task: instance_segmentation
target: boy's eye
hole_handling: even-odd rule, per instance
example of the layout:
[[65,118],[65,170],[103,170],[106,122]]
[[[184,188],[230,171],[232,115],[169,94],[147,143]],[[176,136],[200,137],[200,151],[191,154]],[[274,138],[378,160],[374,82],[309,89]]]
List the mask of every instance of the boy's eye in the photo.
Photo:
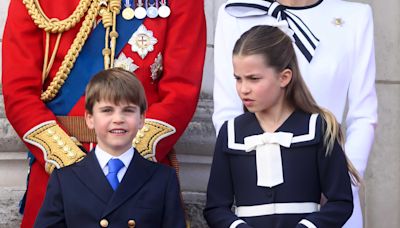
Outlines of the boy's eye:
[[136,109],[127,109],[124,111],[131,113],[135,113],[136,111]]
[[136,113],[138,111],[138,107],[134,106],[126,106],[128,107],[124,107],[123,110],[125,112],[132,113]]
[[101,112],[106,113],[110,112],[113,110],[108,108],[107,108],[105,109],[101,109]]

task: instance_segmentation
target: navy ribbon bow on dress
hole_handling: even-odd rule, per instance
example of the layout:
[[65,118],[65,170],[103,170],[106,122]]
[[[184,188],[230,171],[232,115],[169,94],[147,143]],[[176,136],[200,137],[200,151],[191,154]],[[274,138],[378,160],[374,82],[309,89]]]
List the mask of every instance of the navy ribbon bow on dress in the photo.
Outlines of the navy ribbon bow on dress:
[[109,172],[106,176],[110,184],[114,190],[114,192],[117,188],[119,184],[119,181],[117,175],[121,168],[125,166],[124,165],[123,162],[119,159],[110,159],[108,163]]
[[287,7],[284,6],[275,1],[275,2],[270,1],[266,0],[250,0],[246,1],[242,0],[229,0],[225,7],[226,11],[231,15],[235,17],[244,17],[262,15],[266,14],[270,16],[274,17],[279,21],[285,20],[288,24],[289,28],[293,30],[294,34],[293,36],[296,45],[310,63],[315,53],[315,51],[319,43],[319,40],[298,16],[287,10]]

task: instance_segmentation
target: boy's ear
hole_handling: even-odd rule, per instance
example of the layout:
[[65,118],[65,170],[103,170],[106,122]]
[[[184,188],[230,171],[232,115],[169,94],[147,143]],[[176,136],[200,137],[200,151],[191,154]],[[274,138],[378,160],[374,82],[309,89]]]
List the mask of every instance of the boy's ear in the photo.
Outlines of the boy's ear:
[[287,86],[290,82],[292,78],[292,70],[291,70],[287,68],[285,69],[281,72],[280,73],[279,78],[280,82],[280,86],[283,88]]
[[144,113],[140,115],[140,119],[139,128],[137,129],[139,129],[143,128],[145,121],[145,114]]
[[85,118],[86,124],[89,129],[94,129],[93,116],[86,111],[85,112]]

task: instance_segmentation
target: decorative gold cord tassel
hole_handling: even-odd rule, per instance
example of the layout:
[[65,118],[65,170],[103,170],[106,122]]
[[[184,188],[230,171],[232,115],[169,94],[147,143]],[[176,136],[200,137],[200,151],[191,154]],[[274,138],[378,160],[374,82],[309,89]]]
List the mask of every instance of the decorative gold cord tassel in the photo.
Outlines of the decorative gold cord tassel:
[[116,41],[119,35],[116,29],[116,18],[119,13],[120,13],[121,7],[121,1],[119,0],[111,0],[110,5],[110,10],[111,10],[113,15],[112,26],[112,32],[110,33],[111,43],[111,53],[110,60],[111,58],[110,67],[113,68],[114,66],[115,53],[116,45]]

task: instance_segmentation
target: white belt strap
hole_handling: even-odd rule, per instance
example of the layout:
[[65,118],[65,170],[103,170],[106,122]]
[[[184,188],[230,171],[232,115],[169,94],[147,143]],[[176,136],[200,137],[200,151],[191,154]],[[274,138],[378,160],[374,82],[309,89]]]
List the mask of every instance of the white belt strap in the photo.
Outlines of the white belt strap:
[[249,206],[240,206],[236,208],[235,214],[239,217],[248,217],[261,216],[277,214],[294,214],[311,213],[319,210],[320,206],[319,204],[312,202],[302,202],[300,203],[276,203],[259,205]]

